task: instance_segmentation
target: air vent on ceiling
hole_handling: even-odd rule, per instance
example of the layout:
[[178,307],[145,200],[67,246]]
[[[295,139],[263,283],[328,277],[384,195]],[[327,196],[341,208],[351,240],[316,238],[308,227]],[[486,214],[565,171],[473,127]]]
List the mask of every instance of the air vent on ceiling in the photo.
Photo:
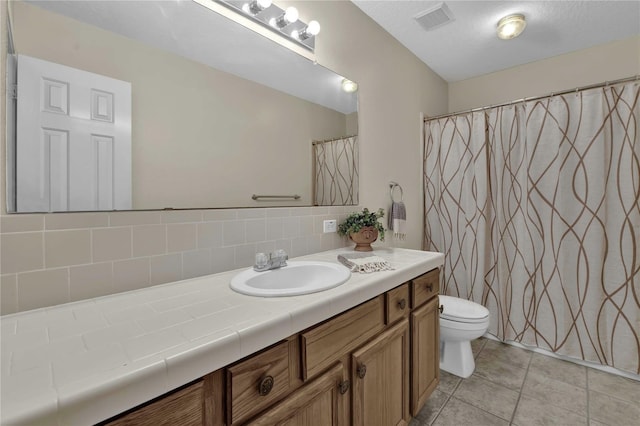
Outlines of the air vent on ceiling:
[[426,30],[432,30],[450,22],[455,19],[452,13],[445,3],[442,2],[427,10],[415,16],[414,19]]

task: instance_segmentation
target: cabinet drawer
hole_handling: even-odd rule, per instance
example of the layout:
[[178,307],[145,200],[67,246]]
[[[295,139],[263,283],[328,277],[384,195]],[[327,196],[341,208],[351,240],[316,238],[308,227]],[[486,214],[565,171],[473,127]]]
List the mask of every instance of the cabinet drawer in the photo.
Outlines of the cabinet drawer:
[[252,416],[287,394],[293,386],[291,381],[289,372],[290,358],[289,343],[285,341],[259,354],[232,366],[227,369],[227,419],[231,424],[235,424]]
[[439,269],[434,269],[412,280],[411,279],[412,308],[418,307],[439,293]]
[[389,291],[385,294],[386,302],[386,323],[390,324],[401,318],[408,316],[410,311],[409,300],[409,287],[408,282],[398,287]]
[[187,426],[191,425],[195,426],[204,424],[203,413],[204,394],[203,381],[201,380],[181,389],[160,397],[159,398],[108,421],[100,424],[104,425],[113,426],[137,425],[142,426],[171,425],[178,424]]
[[374,299],[335,317],[320,325],[301,334],[301,347],[303,364],[302,368],[304,379],[310,378],[324,370],[336,361],[377,334],[385,325],[384,295],[380,295]]

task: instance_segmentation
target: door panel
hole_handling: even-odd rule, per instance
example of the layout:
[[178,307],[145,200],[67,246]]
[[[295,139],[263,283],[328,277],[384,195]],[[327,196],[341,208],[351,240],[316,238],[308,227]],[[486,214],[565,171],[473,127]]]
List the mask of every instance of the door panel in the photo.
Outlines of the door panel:
[[18,54],[17,124],[16,157],[16,209],[20,212],[32,212],[131,209],[131,87],[130,83]]

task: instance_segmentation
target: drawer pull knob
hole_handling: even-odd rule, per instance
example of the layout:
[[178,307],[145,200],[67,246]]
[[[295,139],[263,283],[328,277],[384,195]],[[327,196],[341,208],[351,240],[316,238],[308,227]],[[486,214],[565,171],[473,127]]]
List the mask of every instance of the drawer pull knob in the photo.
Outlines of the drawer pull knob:
[[403,310],[405,309],[406,305],[406,299],[402,298],[404,299],[401,299],[398,303],[399,308]]
[[260,396],[265,396],[269,394],[272,389],[274,384],[274,380],[272,376],[265,376],[260,382],[258,387],[258,391]]
[[444,306],[442,305],[440,305],[438,309],[439,309],[440,313],[443,313],[444,309]]
[[431,283],[426,286],[428,290],[429,291],[433,291],[433,284]]
[[357,369],[356,372],[357,376],[361,379],[362,379],[365,377],[367,370],[367,368],[365,364],[360,364]]
[[339,384],[339,390],[340,394],[344,395],[349,389],[350,387],[350,382],[349,380],[345,380]]

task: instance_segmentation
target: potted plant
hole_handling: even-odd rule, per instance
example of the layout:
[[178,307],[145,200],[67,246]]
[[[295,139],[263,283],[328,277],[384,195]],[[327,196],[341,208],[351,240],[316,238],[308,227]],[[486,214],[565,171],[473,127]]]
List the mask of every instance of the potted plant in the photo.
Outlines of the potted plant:
[[347,236],[356,243],[354,251],[373,251],[371,245],[379,236],[381,241],[384,241],[384,236],[385,230],[383,226],[377,219],[384,217],[384,211],[381,207],[377,212],[371,212],[365,207],[362,212],[356,212],[349,215],[338,227],[338,235]]

